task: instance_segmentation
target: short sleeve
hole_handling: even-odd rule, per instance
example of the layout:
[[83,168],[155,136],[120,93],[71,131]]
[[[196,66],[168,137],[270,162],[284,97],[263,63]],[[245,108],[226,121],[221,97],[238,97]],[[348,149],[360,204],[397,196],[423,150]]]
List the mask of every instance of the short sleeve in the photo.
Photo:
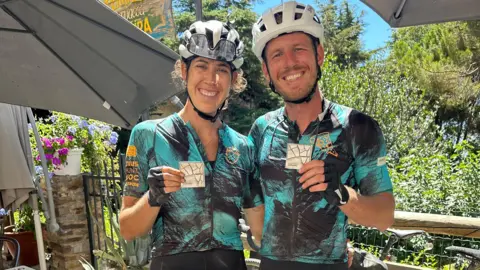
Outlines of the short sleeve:
[[357,185],[362,195],[372,195],[384,192],[392,192],[392,183],[388,171],[386,160],[386,146],[383,134],[377,122],[370,117],[357,111],[352,111],[350,118],[352,143],[354,159],[354,172]]
[[140,198],[143,194],[147,192],[148,188],[147,178],[148,174],[149,166],[147,152],[149,142],[152,142],[154,134],[148,127],[144,121],[133,128],[126,152],[126,161],[125,168],[126,178],[124,188],[124,196],[130,196]]

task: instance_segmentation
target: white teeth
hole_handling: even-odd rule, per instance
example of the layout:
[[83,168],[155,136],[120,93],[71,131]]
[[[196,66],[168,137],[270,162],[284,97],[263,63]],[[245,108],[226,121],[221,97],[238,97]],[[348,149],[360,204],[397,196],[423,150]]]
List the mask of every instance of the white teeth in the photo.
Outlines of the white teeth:
[[206,96],[212,97],[216,95],[218,93],[216,92],[208,91],[201,89],[200,90],[201,94],[205,95]]
[[298,78],[303,74],[299,73],[298,74],[290,75],[285,78],[287,81],[288,81],[294,80]]

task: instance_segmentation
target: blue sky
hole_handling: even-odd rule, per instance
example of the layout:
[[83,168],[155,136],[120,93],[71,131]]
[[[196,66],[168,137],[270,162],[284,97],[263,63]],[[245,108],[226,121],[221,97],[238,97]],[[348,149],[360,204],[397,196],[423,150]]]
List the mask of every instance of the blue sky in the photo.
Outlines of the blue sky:
[[[370,9],[364,4],[359,0],[347,0],[355,7],[355,11],[358,13],[365,10],[364,21],[366,25],[364,33],[362,37],[362,41],[365,49],[371,50],[380,47],[382,47],[389,38],[391,34],[391,29],[374,11]],[[281,0],[263,0],[263,3],[259,4],[255,4],[254,10],[257,14],[261,14],[269,8],[270,8],[281,3]],[[314,0],[299,0],[299,2],[312,5],[314,8],[318,8]]]

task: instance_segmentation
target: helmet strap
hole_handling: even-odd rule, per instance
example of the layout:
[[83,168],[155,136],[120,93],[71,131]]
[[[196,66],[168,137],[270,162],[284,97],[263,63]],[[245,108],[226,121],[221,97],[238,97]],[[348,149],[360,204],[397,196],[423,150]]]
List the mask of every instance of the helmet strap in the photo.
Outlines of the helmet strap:
[[217,120],[226,102],[226,98],[222,103],[221,106],[217,109],[216,113],[213,116],[203,112],[198,109],[195,105],[191,98],[189,92],[188,94],[188,89],[186,89],[187,95],[187,96],[193,107],[195,112],[203,119],[209,121],[213,123]]

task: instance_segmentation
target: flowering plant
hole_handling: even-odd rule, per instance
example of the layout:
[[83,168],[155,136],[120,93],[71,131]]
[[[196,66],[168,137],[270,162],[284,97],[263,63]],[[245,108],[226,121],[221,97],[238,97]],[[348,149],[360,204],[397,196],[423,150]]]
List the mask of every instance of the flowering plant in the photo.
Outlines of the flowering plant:
[[[58,170],[58,166],[65,163],[69,152],[69,150],[73,148],[73,137],[67,134],[67,138],[59,137],[48,138],[46,137],[41,138],[42,144],[47,162],[48,165],[53,165]],[[40,156],[39,153],[36,157],[36,161],[40,161]]]
[[[79,148],[83,148],[82,161],[82,172],[89,171],[91,167],[106,159],[110,153],[114,150],[118,139],[118,134],[114,132],[111,126],[102,122],[72,115],[57,112],[53,112],[52,116],[47,119],[38,119],[37,124],[48,165],[49,170],[53,168],[57,169],[60,165],[64,164],[69,153],[72,149]],[[36,158],[36,165],[40,165],[40,158],[37,147],[33,151]],[[32,131],[30,136],[32,145],[36,145]]]
[[10,213],[10,210],[5,210],[4,208],[0,208],[0,235],[3,235],[5,222],[7,220]]

